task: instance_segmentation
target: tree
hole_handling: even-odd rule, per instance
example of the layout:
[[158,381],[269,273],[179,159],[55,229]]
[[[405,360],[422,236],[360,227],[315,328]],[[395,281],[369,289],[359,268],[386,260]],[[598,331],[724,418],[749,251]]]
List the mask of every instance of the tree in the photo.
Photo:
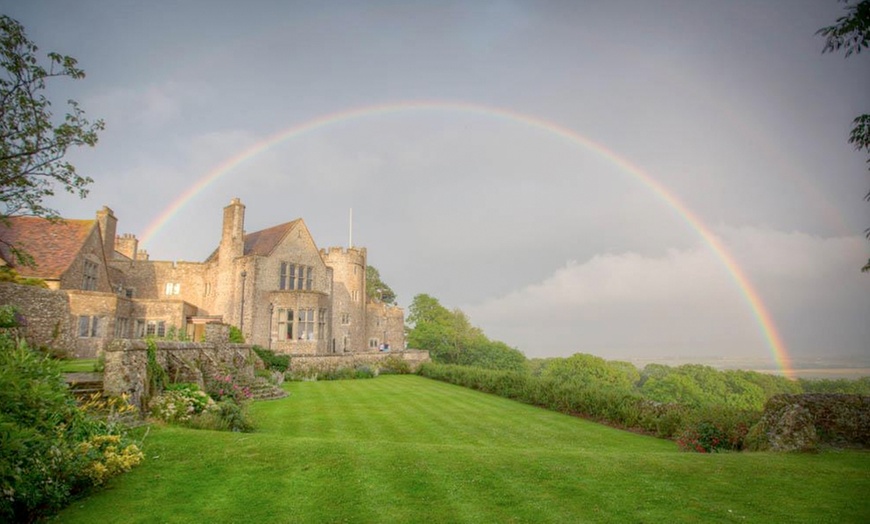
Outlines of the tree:
[[[38,47],[28,39],[21,23],[5,15],[0,15],[0,65],[4,69],[0,78],[0,200],[4,208],[0,211],[0,223],[5,223],[10,215],[25,215],[43,217],[54,220],[59,219],[58,212],[43,205],[43,199],[53,195],[56,186],[84,198],[93,179],[78,174],[73,165],[64,159],[69,148],[86,145],[93,146],[97,143],[97,133],[105,128],[103,121],[89,122],[76,101],[68,100],[68,112],[58,121],[53,118],[50,102],[43,93],[48,79],[67,77],[74,79],[84,78],[84,71],[78,68],[74,58],[53,52],[47,53],[48,65],[44,68],[37,55]],[[33,263],[25,253],[14,246],[8,246],[21,263]]]
[[[870,45],[870,0],[863,0],[851,5],[848,0],[845,0],[847,14],[837,19],[835,24],[819,29],[816,33],[826,38],[822,53],[833,52],[845,49],[844,57],[848,57],[853,54],[859,54]],[[854,118],[849,140],[856,150],[870,153],[870,114],[864,114]],[[870,258],[862,268],[862,272],[870,272]],[[870,228],[866,228],[865,235],[870,240]],[[870,190],[865,196],[865,200],[870,201]],[[870,164],[870,155],[866,161]]]
[[389,304],[395,303],[397,296],[389,286],[382,281],[378,270],[372,265],[366,266],[366,292],[367,298],[371,301],[376,301]]
[[468,316],[461,309],[448,310],[435,298],[426,294],[417,294],[409,308],[407,335],[408,347],[428,350],[433,361],[446,364],[455,364],[494,369],[521,371],[525,369],[526,358],[520,351],[501,342],[488,339],[480,328],[473,326]]

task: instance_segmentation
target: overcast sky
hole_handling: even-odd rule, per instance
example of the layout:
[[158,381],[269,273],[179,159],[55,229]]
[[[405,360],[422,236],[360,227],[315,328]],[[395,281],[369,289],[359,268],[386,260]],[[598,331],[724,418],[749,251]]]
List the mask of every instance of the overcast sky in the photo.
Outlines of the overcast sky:
[[[772,352],[748,300],[714,250],[673,202],[681,202],[721,243],[761,298],[792,357],[870,355],[870,275],[858,271],[870,254],[862,232],[870,223],[870,204],[861,201],[870,184],[865,158],[846,142],[853,117],[870,110],[870,56],[821,55],[823,41],[814,32],[843,14],[838,1],[748,1],[380,2],[54,1],[0,2],[1,11],[21,21],[40,48],[77,57],[88,78],[51,85],[58,113],[65,98],[76,98],[89,116],[107,122],[97,147],[70,155],[80,172],[95,179],[87,200],[64,197],[51,202],[68,218],[90,218],[103,204],[114,208],[121,232],[140,236],[195,183],[247,149],[297,125],[360,108],[362,112],[291,136],[238,164],[195,195],[143,245],[153,259],[204,260],[218,243],[223,206],[237,196],[247,205],[246,228],[249,232],[303,217],[320,247],[348,244],[348,209],[353,208],[353,244],[368,247],[369,259],[406,307],[417,293],[427,293],[470,314],[473,323],[531,357],[590,353],[606,357],[752,357],[772,360]],[[642,181],[644,176],[661,185],[671,202]]]

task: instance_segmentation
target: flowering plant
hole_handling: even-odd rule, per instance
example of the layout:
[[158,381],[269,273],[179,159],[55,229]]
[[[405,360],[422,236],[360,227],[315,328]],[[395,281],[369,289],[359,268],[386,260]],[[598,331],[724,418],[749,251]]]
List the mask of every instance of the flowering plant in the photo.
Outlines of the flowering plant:
[[709,422],[699,422],[697,425],[686,427],[677,439],[677,443],[680,448],[685,451],[693,451],[701,453],[709,453],[718,451],[729,448],[726,434],[721,428],[714,424]]
[[231,373],[216,373],[206,382],[206,389],[211,398],[217,401],[231,399],[240,402],[250,399],[252,395],[250,388],[239,383],[238,379]]

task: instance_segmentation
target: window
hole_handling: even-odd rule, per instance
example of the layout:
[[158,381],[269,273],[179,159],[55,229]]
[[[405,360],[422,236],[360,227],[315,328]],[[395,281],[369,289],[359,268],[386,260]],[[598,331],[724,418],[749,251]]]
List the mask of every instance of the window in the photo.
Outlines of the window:
[[344,325],[348,325],[351,323],[351,319],[350,314],[345,312],[341,314],[341,324]]
[[211,295],[211,283],[205,283],[204,292],[204,296],[207,296]]
[[99,337],[99,317],[95,316],[78,316],[78,336],[82,338],[95,337]]
[[318,340],[324,340],[326,337],[327,310],[328,309],[322,308],[318,310]]
[[133,298],[134,293],[134,289],[132,288],[126,288],[125,290],[125,294],[126,298]]
[[357,290],[353,290],[351,293],[352,299],[355,302],[357,302],[359,298],[359,293]]
[[299,328],[299,338],[302,340],[314,340],[314,308],[309,308],[307,309],[300,309],[298,314]]
[[129,319],[125,318],[119,317],[116,318],[114,335],[115,338],[128,338]]
[[180,292],[180,283],[167,282],[165,285],[165,295],[169,296],[170,295],[178,295]]
[[78,327],[78,337],[87,337],[89,332],[89,328],[90,316],[79,316],[78,321],[79,322]]
[[311,290],[313,286],[313,267],[295,264],[286,262],[282,262],[280,267],[279,286],[279,290]]
[[165,337],[165,321],[148,320],[145,327],[145,335],[148,336]]
[[98,265],[96,263],[86,259],[84,262],[82,290],[96,290],[97,288]]
[[294,333],[293,327],[294,317],[294,313],[292,309],[278,309],[278,340],[294,340],[293,332]]
[[135,323],[134,338],[144,338],[145,334],[145,326],[146,324],[144,319],[136,319]]
[[372,349],[378,349],[378,339],[374,338],[371,338],[369,341],[369,348]]

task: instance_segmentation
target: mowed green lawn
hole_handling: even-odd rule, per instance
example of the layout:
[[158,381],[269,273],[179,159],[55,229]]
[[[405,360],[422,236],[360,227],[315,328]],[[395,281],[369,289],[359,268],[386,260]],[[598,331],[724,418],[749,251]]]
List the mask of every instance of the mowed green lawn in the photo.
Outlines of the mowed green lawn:
[[252,411],[259,428],[255,434],[240,434],[153,427],[146,439],[146,463],[111,482],[107,489],[75,503],[55,520],[66,523],[153,522],[227,523],[232,522],[482,522],[650,522],[870,522],[870,453],[853,451],[806,454],[733,453],[708,455],[680,452],[672,442],[637,435],[417,376],[384,376],[368,380],[290,383],[290,398],[253,404]]

